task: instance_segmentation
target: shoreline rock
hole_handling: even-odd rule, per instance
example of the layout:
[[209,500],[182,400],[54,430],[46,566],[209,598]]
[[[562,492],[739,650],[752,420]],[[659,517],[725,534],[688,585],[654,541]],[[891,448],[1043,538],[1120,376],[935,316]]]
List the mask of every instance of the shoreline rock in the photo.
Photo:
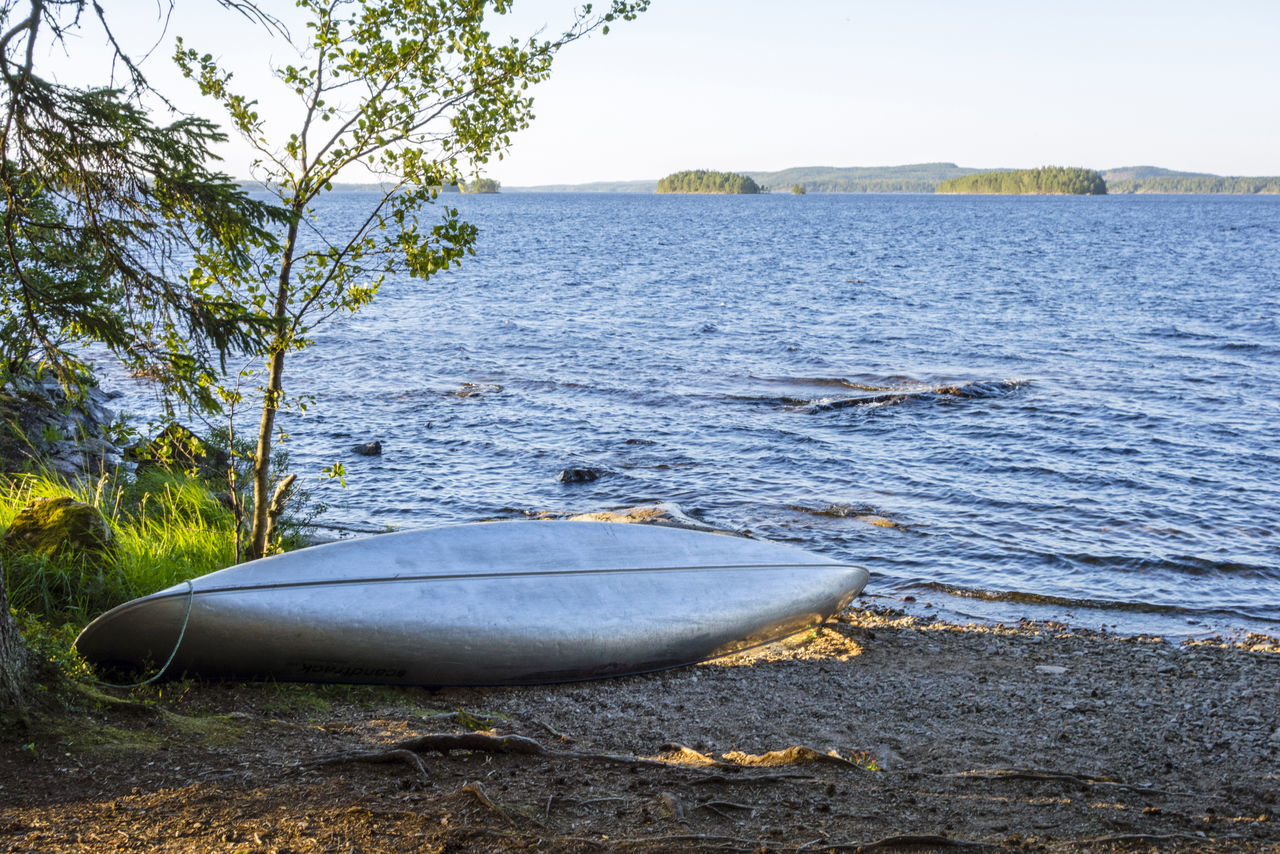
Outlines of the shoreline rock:
[[700,521],[689,515],[677,504],[670,502],[660,502],[650,505],[641,505],[613,510],[597,511],[573,515],[566,517],[569,521],[589,521],[634,524],[648,524],[741,536],[735,531],[723,529]]
[[70,401],[57,380],[47,378],[14,377],[0,391],[0,413],[5,423],[0,426],[0,470],[16,470],[22,466],[37,463],[64,477],[73,478],[98,475],[126,464],[123,450],[110,440],[109,431],[118,414],[106,404],[118,396],[96,387],[89,389],[82,401]]

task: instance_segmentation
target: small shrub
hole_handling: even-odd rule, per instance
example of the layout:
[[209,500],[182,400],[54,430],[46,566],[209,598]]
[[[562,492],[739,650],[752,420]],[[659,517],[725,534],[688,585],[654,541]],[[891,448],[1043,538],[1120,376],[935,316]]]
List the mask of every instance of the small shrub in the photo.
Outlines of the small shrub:
[[92,672],[88,665],[75,650],[74,643],[79,628],[72,624],[52,625],[29,613],[18,613],[17,618],[18,626],[25,645],[36,661],[36,679],[53,672],[81,679],[92,679]]

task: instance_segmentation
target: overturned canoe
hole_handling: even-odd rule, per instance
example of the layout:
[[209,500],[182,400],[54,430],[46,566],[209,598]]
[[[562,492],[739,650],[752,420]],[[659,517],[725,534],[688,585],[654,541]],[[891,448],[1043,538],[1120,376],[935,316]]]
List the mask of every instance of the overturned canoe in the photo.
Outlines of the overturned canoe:
[[821,623],[861,591],[868,579],[867,570],[776,543],[674,528],[589,522],[485,522],[413,531],[312,547],[224,569],[116,607],[88,624],[75,643],[82,657],[102,669],[135,673],[160,666],[172,655],[168,675],[388,684],[457,685],[527,684],[583,680],[690,664],[791,635]]

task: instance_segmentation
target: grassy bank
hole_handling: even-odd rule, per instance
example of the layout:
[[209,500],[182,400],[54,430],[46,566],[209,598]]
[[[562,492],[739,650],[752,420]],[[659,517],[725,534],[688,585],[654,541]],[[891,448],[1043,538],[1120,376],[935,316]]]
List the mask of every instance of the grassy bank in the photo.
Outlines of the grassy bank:
[[114,533],[114,548],[102,556],[64,552],[48,557],[6,549],[4,564],[10,604],[17,611],[38,615],[50,624],[82,624],[115,605],[234,563],[233,517],[198,478],[152,469],[131,480],[106,476],[95,481],[70,482],[47,474],[13,474],[0,476],[0,529],[6,529],[21,509],[33,498],[70,497],[98,508]]

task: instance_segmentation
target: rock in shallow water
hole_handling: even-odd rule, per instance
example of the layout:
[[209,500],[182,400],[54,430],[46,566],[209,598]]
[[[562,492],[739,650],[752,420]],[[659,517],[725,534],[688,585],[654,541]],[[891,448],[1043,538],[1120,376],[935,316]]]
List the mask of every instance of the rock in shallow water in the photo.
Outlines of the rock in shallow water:
[[604,470],[589,468],[566,468],[559,473],[556,478],[559,482],[566,483],[585,483],[594,481],[607,474]]
[[702,522],[688,515],[676,503],[662,502],[657,504],[580,514],[568,517],[569,521],[587,521],[659,525],[728,534],[737,534],[737,532],[719,528]]

